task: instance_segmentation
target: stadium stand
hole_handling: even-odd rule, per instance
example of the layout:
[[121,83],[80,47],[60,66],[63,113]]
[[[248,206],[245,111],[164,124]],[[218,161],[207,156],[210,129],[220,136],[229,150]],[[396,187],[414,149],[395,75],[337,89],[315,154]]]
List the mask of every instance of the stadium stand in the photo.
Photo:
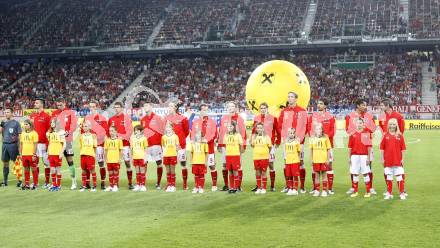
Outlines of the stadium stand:
[[318,1],[318,8],[314,24],[310,36],[314,39],[329,39],[336,36],[348,36],[361,34],[373,37],[384,37],[399,33],[406,33],[407,24],[400,15],[399,0],[377,0],[373,1],[367,0],[328,0],[324,1]]
[[417,38],[427,38],[440,37],[440,2],[437,0],[410,0],[410,31],[415,34]]

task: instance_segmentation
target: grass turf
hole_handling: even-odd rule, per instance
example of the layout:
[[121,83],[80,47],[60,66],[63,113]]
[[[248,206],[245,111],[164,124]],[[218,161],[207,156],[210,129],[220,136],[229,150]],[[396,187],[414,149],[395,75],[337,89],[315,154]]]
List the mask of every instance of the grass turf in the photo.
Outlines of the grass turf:
[[[440,156],[439,147],[440,131],[408,131],[405,135],[407,143],[406,166],[406,187],[410,197],[405,201],[397,200],[397,193],[392,201],[384,201],[381,194],[385,189],[383,170],[378,161],[378,151],[376,146],[376,160],[373,165],[375,174],[374,183],[379,195],[366,200],[361,195],[353,200],[344,194],[350,186],[347,161],[347,148],[335,149],[335,195],[325,198],[315,198],[309,195],[290,197],[278,192],[264,195],[256,195],[249,191],[255,183],[250,151],[245,152],[244,179],[245,192],[234,195],[208,191],[202,195],[182,191],[178,172],[178,193],[167,193],[153,189],[156,176],[155,165],[150,163],[147,181],[149,190],[145,193],[127,191],[125,169],[121,170],[121,192],[87,192],[69,191],[70,179],[65,163],[63,178],[64,189],[60,192],[34,191],[18,191],[13,180],[8,188],[0,188],[0,218],[2,225],[0,232],[0,247],[130,247],[145,246],[166,247],[186,246],[199,247],[289,247],[296,246],[309,247],[316,246],[351,247],[436,247],[440,242],[439,234],[440,228],[440,198],[437,191],[438,187]],[[277,152],[277,190],[283,186],[281,153]],[[220,167],[218,163],[219,175],[219,186],[223,186]],[[206,189],[210,189],[210,176],[208,172]],[[307,177],[307,188],[310,188],[310,173]],[[360,184],[361,194],[365,188]],[[76,156],[76,167],[78,167],[78,156]],[[306,153],[306,165],[309,158]]]

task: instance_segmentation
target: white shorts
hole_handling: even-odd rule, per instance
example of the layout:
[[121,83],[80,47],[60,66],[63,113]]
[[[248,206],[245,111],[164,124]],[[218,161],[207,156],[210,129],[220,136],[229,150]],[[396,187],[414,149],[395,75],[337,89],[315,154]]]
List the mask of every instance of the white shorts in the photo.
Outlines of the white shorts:
[[155,146],[148,147],[147,150],[146,158],[144,160],[146,163],[147,161],[152,162],[161,161],[162,159],[162,155],[163,155],[162,151],[162,147],[159,145],[153,145]]
[[388,176],[392,176],[403,175],[404,173],[404,168],[401,166],[393,166],[391,167],[384,167],[384,174]]
[[213,154],[208,154],[208,158],[207,165],[210,166],[215,166],[215,153],[211,153]]
[[97,162],[104,162],[104,147],[100,146],[99,145],[96,149],[96,158]]
[[177,158],[178,162],[185,162],[186,160],[186,149],[180,149],[177,154]]
[[37,143],[37,149],[36,154],[39,158],[46,157],[47,157],[47,147],[45,143]]
[[269,162],[274,162],[275,160],[275,147],[273,146],[272,145],[270,153]]
[[353,174],[366,174],[370,172],[370,168],[367,164],[367,160],[368,156],[366,155],[351,155],[351,160],[350,173]]
[[131,160],[130,157],[131,159],[130,152],[130,146],[124,146],[122,150],[123,154],[122,153],[123,157],[124,162],[125,161],[129,161]]

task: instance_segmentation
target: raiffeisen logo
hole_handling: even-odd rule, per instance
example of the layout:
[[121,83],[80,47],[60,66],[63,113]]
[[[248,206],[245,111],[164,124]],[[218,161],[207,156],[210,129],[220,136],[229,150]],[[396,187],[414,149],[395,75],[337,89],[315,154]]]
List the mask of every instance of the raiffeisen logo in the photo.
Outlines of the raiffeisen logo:
[[435,129],[440,129],[440,124],[423,123],[416,124],[412,123],[409,124],[409,129],[422,129],[426,130]]

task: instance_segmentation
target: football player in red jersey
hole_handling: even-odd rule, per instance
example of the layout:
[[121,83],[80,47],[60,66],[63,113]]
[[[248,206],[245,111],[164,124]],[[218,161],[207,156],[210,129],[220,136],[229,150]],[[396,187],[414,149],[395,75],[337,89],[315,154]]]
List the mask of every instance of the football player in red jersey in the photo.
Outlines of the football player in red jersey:
[[[300,171],[300,190],[299,192],[304,194],[306,192],[304,188],[305,182],[306,172],[304,166],[304,145],[305,135],[307,131],[307,122],[308,120],[307,111],[303,108],[297,105],[298,95],[294,92],[288,92],[287,101],[287,105],[281,112],[278,119],[278,128],[282,138],[285,139],[287,138],[287,131],[291,128],[296,129],[296,136],[300,141],[301,145],[301,149],[300,164],[301,164]],[[282,190],[285,194],[288,190],[287,186]],[[285,178],[287,174],[284,172]],[[286,180],[287,183],[287,177]]]
[[56,118],[65,132],[66,147],[64,151],[64,155],[68,164],[71,176],[72,183],[71,190],[75,190],[77,187],[75,174],[75,170],[73,158],[74,158],[73,143],[73,134],[76,128],[77,120],[75,112],[68,108],[67,108],[65,100],[61,98],[56,101],[57,109],[52,112],[51,118],[55,119]]
[[165,122],[171,123],[173,127],[174,133],[178,136],[179,140],[180,149],[179,149],[177,158],[180,163],[182,168],[183,188],[185,190],[189,189],[187,183],[188,171],[186,165],[186,139],[189,134],[189,123],[187,118],[183,115],[178,112],[180,105],[171,101],[168,106],[168,114],[165,118]]
[[[334,137],[336,129],[336,124],[335,118],[331,113],[327,111],[327,107],[329,103],[328,99],[321,99],[317,101],[317,111],[312,113],[309,117],[307,130],[309,131],[309,136],[312,138],[314,129],[310,128],[317,123],[320,123],[322,127],[324,134],[329,138],[331,145],[332,149],[330,151],[329,163],[328,168],[327,174],[328,184],[328,190],[329,194],[334,194],[333,190],[333,186],[334,174],[332,167],[333,161]],[[316,173],[312,172],[312,181],[315,182],[315,174]],[[316,189],[316,185],[314,185],[314,188],[311,193],[314,193]]]
[[[253,124],[252,134],[255,134],[256,130],[256,123],[262,123],[264,127],[265,134],[267,134],[271,139],[272,144],[270,153],[269,162],[269,170],[270,168],[269,174],[271,182],[270,185],[270,189],[273,193],[275,190],[275,181],[276,175],[274,166],[275,156],[275,148],[278,148],[281,142],[281,136],[279,132],[278,126],[278,122],[277,118],[272,115],[268,112],[268,103],[262,102],[259,107],[260,114],[255,116]],[[252,191],[257,191],[259,187],[255,187]]]
[[[30,120],[33,122],[34,128],[38,135],[37,152],[36,151],[37,157],[43,161],[44,167],[45,183],[44,188],[50,187],[49,183],[50,177],[50,168],[47,151],[48,141],[46,134],[50,128],[50,123],[51,119],[49,115],[44,110],[44,99],[36,99],[34,103],[34,107],[37,111],[30,115]],[[37,162],[37,171],[39,174],[38,160]],[[39,185],[33,185],[36,187]]]
[[128,181],[128,186],[129,190],[135,189],[132,183],[132,170],[130,160],[131,160],[130,153],[130,138],[132,134],[132,129],[133,131],[132,125],[131,116],[123,113],[123,106],[121,102],[116,102],[114,105],[115,115],[110,118],[108,122],[108,127],[114,126],[118,134],[118,138],[122,139],[123,143],[123,152],[122,156],[125,163]]
[[[99,104],[98,102],[93,100],[89,102],[88,106],[90,111],[88,115],[85,117],[84,121],[88,121],[91,123],[92,133],[96,134],[97,140],[98,145],[96,151],[96,159],[98,163],[100,171],[101,185],[101,189],[105,191],[106,169],[104,163],[104,143],[105,139],[108,134],[108,123],[107,118],[100,114],[98,110]],[[81,132],[82,134],[82,129]]]
[[215,142],[218,136],[217,125],[215,121],[208,116],[209,108],[208,104],[201,104],[199,108],[199,119],[194,120],[192,124],[191,133],[191,140],[195,140],[194,139],[198,131],[200,131],[204,142],[206,142],[208,146],[208,151],[207,166],[211,169],[212,187],[212,192],[217,191],[217,173],[215,161]]
[[[243,150],[247,149],[246,148],[246,128],[245,123],[243,119],[237,112],[237,105],[232,101],[230,101],[225,104],[226,108],[228,114],[224,115],[221,120],[219,130],[219,136],[217,148],[218,152],[222,154],[222,160],[223,164],[222,171],[224,182],[225,184],[221,191],[229,191],[229,184],[228,171],[226,167],[226,162],[225,143],[224,138],[228,131],[229,126],[232,121],[236,121],[237,128],[243,140]],[[242,168],[238,168],[238,180],[237,190],[241,192],[241,184],[243,175]]]
[[[346,131],[349,136],[356,132],[356,119],[362,118],[364,122],[365,131],[368,131],[372,136],[376,129],[376,126],[373,115],[367,111],[367,106],[366,101],[362,99],[355,100],[356,109],[349,114],[345,117]],[[373,149],[371,149],[369,164],[370,168],[369,176],[370,182],[370,191],[373,195],[377,194],[373,186],[373,173],[371,169],[371,164],[374,159],[373,153]],[[355,191],[352,187],[345,193],[351,194]],[[353,175],[349,175],[351,176],[351,180],[353,183]]]
[[144,115],[145,114],[141,120],[141,124],[144,129],[144,133],[147,138],[148,144],[147,153],[147,157],[144,159],[145,163],[151,162],[155,162],[157,166],[157,176],[156,189],[160,190],[160,185],[163,172],[162,159],[162,153],[161,138],[164,133],[165,123],[163,119],[159,116],[153,112],[153,105],[150,103],[145,103],[143,106]]

